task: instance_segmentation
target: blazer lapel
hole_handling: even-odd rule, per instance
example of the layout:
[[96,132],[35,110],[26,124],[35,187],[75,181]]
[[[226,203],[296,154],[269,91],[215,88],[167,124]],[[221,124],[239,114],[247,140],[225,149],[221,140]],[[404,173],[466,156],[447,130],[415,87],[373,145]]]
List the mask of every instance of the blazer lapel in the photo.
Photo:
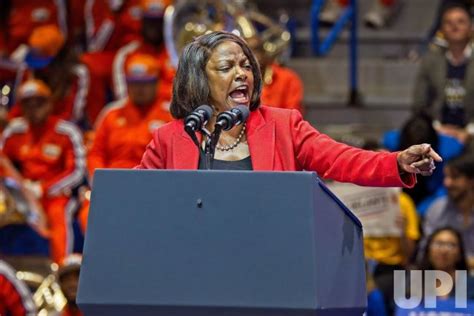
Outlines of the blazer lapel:
[[[275,142],[275,121],[266,122],[259,109],[252,112],[247,122],[247,137],[252,163],[253,170],[266,171],[274,170]],[[194,143],[184,130],[182,132],[178,132],[173,135],[173,165],[175,169],[188,169],[197,170],[199,161],[199,151]],[[202,139],[202,135],[198,133],[197,136],[200,143]]]
[[269,171],[274,169],[275,141],[275,121],[266,122],[261,114],[260,110],[257,110],[252,112],[247,123],[247,130],[248,132],[247,137],[252,163],[253,170]]
[[[199,152],[196,146],[192,140],[186,132],[182,130],[182,133],[175,133],[173,136],[173,156],[173,163],[174,169],[191,169],[195,170],[198,168],[199,160]],[[201,135],[197,134],[199,142],[201,142]]]

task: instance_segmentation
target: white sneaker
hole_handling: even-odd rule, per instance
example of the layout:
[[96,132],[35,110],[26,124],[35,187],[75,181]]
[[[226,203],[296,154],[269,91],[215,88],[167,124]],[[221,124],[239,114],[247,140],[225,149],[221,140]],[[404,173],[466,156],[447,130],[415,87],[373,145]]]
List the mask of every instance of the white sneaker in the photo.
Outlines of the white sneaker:
[[375,29],[379,29],[388,25],[391,20],[396,14],[399,11],[401,4],[400,0],[396,1],[394,5],[390,6],[383,5],[379,0],[374,0],[372,7],[366,15],[365,14],[364,21],[367,26]]
[[332,25],[337,21],[341,14],[344,8],[344,7],[341,6],[337,0],[327,0],[325,5],[319,16],[319,20],[322,25]]

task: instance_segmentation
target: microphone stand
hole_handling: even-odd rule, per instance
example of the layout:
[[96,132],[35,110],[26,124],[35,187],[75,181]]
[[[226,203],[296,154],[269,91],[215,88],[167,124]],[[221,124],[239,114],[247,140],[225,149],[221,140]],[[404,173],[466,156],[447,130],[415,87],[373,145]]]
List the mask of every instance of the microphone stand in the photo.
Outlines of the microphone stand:
[[220,124],[216,124],[214,128],[214,132],[207,139],[206,144],[206,148],[209,150],[206,150],[206,161],[208,167],[209,165],[209,170],[212,169],[212,164],[214,160],[214,158],[216,147],[222,131],[222,127]]
[[205,164],[206,170],[212,170],[212,166],[214,158],[215,149],[215,145],[213,145],[213,135],[215,134],[211,134],[204,126],[202,129],[203,133],[207,136],[205,142],[205,146],[204,150],[205,156]]
[[[211,170],[212,168],[212,163],[214,155],[215,149],[215,144],[214,146],[212,145],[213,141],[213,134],[211,134],[204,126],[201,130],[206,137],[205,144],[204,155],[205,153],[205,166],[206,170]],[[187,126],[185,126],[185,130],[190,137],[197,148],[199,153],[201,153],[202,149],[199,142],[197,137],[196,136],[195,131]]]
[[[204,150],[205,158],[205,166],[206,170],[212,170],[212,165],[214,160],[215,150],[223,128],[221,124],[216,124],[213,133],[212,133],[203,126],[201,130],[206,137]],[[185,126],[185,130],[192,140],[197,147],[200,153],[202,149],[196,136],[195,131],[187,126]]]

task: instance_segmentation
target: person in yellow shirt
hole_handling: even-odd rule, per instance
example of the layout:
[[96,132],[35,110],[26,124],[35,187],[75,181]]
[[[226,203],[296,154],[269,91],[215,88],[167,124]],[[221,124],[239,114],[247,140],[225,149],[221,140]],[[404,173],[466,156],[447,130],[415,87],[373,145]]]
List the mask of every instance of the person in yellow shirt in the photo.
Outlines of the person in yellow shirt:
[[404,267],[407,267],[415,251],[416,243],[421,237],[419,226],[419,220],[414,203],[410,197],[405,193],[401,193],[399,199],[401,213],[400,224],[404,228],[401,237],[370,237],[364,238],[364,243],[365,255],[367,259],[374,260],[380,264],[391,265],[396,265]]

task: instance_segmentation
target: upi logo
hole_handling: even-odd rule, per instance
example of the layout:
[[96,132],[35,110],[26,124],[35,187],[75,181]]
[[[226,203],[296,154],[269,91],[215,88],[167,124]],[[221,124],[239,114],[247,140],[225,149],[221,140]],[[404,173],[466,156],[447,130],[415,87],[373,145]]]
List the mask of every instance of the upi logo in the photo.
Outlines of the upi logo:
[[[410,271],[408,298],[407,296],[406,275],[406,270],[394,270],[394,299],[397,306],[404,309],[411,309],[416,308],[424,301],[424,308],[436,308],[437,301],[436,297],[454,296],[455,302],[455,308],[467,308],[467,270],[457,270],[453,279],[450,274],[439,270],[414,270]],[[454,295],[451,294],[454,288]]]

